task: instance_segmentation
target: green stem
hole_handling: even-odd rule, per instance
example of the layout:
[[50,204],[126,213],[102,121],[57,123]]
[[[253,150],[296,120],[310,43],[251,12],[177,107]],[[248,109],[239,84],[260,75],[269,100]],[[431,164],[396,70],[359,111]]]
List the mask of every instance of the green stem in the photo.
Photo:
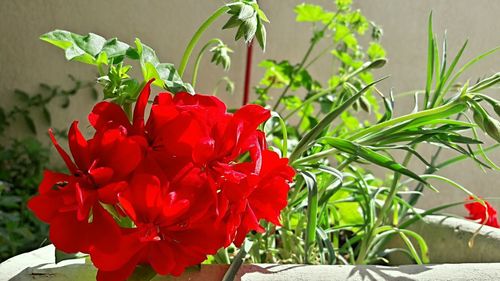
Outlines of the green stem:
[[179,75],[182,77],[187,66],[190,57],[197,43],[206,29],[218,18],[222,15],[226,13],[229,9],[227,6],[223,6],[218,9],[208,18],[202,24],[195,33],[185,49],[178,71]]
[[211,45],[216,43],[220,43],[222,42],[221,40],[217,38],[212,38],[214,39],[209,40],[202,48],[199,53],[196,59],[194,68],[193,72],[192,81],[192,85],[194,89],[196,85],[198,71],[201,60],[206,49]]

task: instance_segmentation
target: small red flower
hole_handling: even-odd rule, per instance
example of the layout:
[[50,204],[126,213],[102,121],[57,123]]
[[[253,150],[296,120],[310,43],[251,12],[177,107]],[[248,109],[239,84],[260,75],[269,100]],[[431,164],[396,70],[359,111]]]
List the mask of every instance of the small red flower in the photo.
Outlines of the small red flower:
[[[470,215],[466,218],[477,221],[482,224],[483,223],[486,225],[497,228],[500,228],[500,225],[497,218],[497,213],[496,209],[491,206],[486,200],[484,202],[486,206],[480,205],[482,204],[476,201],[472,201],[474,202],[464,204]],[[474,197],[469,197],[468,200],[474,200]]]

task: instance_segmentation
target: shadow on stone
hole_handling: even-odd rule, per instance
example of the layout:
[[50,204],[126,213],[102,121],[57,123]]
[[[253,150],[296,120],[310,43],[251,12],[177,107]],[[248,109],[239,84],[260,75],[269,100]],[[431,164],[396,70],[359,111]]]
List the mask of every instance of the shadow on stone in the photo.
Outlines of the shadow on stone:
[[[387,280],[410,281],[417,280],[417,278],[412,278],[411,275],[414,275],[418,274],[425,271],[432,270],[432,268],[425,266],[411,266],[407,267],[403,266],[397,267],[375,266],[368,266],[361,265],[357,266],[354,266],[350,272],[348,278],[358,275],[361,280],[378,281],[376,280]],[[410,276],[405,276],[403,275],[410,275]]]

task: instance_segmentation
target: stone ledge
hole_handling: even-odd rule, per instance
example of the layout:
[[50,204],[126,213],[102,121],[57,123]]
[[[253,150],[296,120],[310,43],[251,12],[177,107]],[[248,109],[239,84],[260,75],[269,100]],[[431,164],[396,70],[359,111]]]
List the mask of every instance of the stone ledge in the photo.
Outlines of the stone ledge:
[[[247,281],[288,281],[295,280],[299,281],[366,280],[487,280],[500,280],[500,263],[466,263],[462,264],[410,265],[391,267],[369,265],[365,266],[317,265],[286,265],[266,264],[244,265],[238,275],[238,280]],[[31,280],[43,281],[48,280],[54,281],[77,280],[95,280],[96,269],[91,265],[85,263],[85,259],[72,260],[64,261],[57,265],[54,264],[53,252],[54,248],[50,245],[34,251],[11,258],[0,265],[0,280],[24,281]],[[183,276],[176,278],[165,276],[156,276],[153,281],[186,281],[190,280],[219,281],[227,269],[226,265],[203,265],[200,270],[188,270]]]

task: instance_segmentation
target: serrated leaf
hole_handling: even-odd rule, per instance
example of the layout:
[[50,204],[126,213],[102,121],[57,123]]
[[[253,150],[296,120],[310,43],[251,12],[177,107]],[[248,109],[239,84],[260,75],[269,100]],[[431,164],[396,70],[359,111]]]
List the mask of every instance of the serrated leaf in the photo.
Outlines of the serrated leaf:
[[367,53],[370,59],[370,60],[374,60],[387,57],[386,56],[386,53],[384,49],[380,44],[375,42],[371,42],[369,48],[367,49]]
[[299,22],[317,22],[322,21],[325,17],[325,12],[323,8],[321,6],[312,4],[303,3],[298,5],[297,5],[294,10],[297,15],[296,17],[296,21]]

